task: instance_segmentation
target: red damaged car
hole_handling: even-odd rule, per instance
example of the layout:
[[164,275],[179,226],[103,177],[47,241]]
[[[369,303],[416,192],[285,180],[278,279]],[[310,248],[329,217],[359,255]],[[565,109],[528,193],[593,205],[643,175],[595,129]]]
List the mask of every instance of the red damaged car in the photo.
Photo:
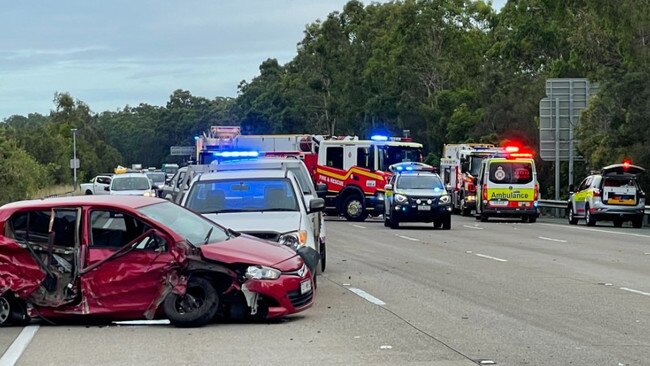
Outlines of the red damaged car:
[[309,265],[316,265],[318,258],[308,251],[294,249],[233,232],[173,203],[158,198],[106,196],[85,196],[16,202],[0,207],[0,326],[27,323],[33,316],[51,320],[89,317],[110,320],[168,318],[172,324],[179,326],[202,326],[217,316],[237,318],[273,318],[302,311],[312,306],[314,299],[314,282]]

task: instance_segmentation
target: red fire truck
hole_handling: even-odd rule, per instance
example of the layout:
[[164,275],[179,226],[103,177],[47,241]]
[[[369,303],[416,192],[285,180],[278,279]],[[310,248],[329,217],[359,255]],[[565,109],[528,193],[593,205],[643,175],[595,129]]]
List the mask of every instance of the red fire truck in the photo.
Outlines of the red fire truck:
[[336,137],[306,134],[266,135],[240,135],[239,127],[225,126],[213,126],[208,134],[197,137],[197,163],[208,164],[215,159],[214,153],[218,151],[235,150],[257,151],[267,157],[295,156],[301,158],[311,173],[315,184],[322,183],[327,185],[326,205],[328,214],[341,214],[351,221],[364,221],[369,215],[378,216],[384,212],[384,186],[390,176],[389,165],[402,162],[422,162],[422,145],[411,141],[408,137],[391,137],[380,135],[372,136],[371,140],[360,140],[354,136]]

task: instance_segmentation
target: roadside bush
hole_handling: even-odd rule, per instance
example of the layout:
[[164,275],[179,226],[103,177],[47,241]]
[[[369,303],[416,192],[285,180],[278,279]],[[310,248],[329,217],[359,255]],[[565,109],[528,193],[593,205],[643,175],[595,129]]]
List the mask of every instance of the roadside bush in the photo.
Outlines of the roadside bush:
[[26,152],[17,146],[16,142],[0,136],[0,205],[10,202],[25,199],[32,195],[46,184],[46,179],[45,168],[39,164]]

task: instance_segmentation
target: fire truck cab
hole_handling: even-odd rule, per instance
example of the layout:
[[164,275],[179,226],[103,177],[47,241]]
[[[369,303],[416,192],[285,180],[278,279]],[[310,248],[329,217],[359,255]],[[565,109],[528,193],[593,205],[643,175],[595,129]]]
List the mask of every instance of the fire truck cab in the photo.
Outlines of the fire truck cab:
[[388,168],[394,164],[404,162],[422,162],[422,144],[411,142],[410,139],[390,138],[383,136],[373,136],[372,140],[360,140],[353,138],[341,140],[323,140],[318,147],[318,163],[316,173],[316,181],[327,185],[326,205],[329,213],[342,214],[348,221],[364,221],[369,215],[376,216],[383,214],[385,195],[384,187],[391,175]]

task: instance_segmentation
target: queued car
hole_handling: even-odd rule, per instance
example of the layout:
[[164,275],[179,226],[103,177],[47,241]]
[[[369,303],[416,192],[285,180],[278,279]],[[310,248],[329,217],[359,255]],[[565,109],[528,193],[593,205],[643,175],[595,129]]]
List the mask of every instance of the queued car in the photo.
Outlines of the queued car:
[[433,172],[433,167],[426,164],[414,162],[407,162],[390,165],[389,169],[393,174],[385,188],[385,200],[384,225],[396,230],[402,222],[418,222],[433,223],[433,228],[451,229],[451,216],[452,210],[451,199],[444,187],[442,180],[438,174]]
[[324,198],[314,198],[305,200],[300,186],[294,174],[287,170],[235,170],[233,171],[222,171],[200,174],[193,179],[187,193],[182,197],[181,205],[222,225],[253,236],[292,247],[296,249],[306,247],[318,252],[319,238],[313,224],[318,222],[318,215],[324,208]]
[[[305,164],[301,159],[289,156],[287,157],[267,157],[256,159],[252,159],[232,161],[213,161],[210,167],[210,171],[240,171],[263,170],[286,170],[290,172],[295,176],[302,191],[302,197],[307,207],[310,201],[315,198],[324,198],[327,193],[327,185],[320,183],[315,185]],[[323,212],[318,212],[313,215],[309,215],[312,221],[312,227],[314,231],[314,236],[318,238],[317,249],[321,259],[318,269],[318,273],[325,271],[326,265],[326,256],[327,248],[325,216]]]
[[31,317],[42,317],[52,321],[63,318],[97,318],[113,320],[167,318],[176,326],[202,326],[217,316],[236,318],[272,318],[307,310],[314,302],[314,283],[311,269],[318,263],[305,247],[299,251],[235,232],[175,204],[159,198],[133,197],[128,200],[113,196],[79,196],[15,202],[0,207],[0,326],[27,323]]
[[167,178],[165,173],[161,171],[149,171],[144,174],[150,179],[152,186],[152,188],[155,187],[155,190],[158,197],[161,197],[162,192],[162,188],[166,183]]
[[101,174],[95,177],[88,183],[84,183],[80,184],[80,190],[86,195],[91,195],[95,194],[100,195],[108,195],[109,193],[105,188],[110,187],[111,181],[113,174]]
[[621,164],[614,164],[603,168],[600,173],[587,176],[574,192],[574,187],[570,187],[569,204],[567,210],[568,221],[572,225],[576,225],[580,219],[585,219],[587,226],[595,226],[597,221],[605,220],[613,222],[614,226],[621,227],[625,221],[631,221],[633,228],[641,228],[643,225],[645,205],[645,194],[638,182],[638,176],[644,172],[644,168],[625,162]]
[[111,195],[122,196],[135,196],[158,197],[157,186],[153,185],[149,178],[144,173],[125,173],[123,174],[118,174],[113,176],[110,186],[105,188]]

